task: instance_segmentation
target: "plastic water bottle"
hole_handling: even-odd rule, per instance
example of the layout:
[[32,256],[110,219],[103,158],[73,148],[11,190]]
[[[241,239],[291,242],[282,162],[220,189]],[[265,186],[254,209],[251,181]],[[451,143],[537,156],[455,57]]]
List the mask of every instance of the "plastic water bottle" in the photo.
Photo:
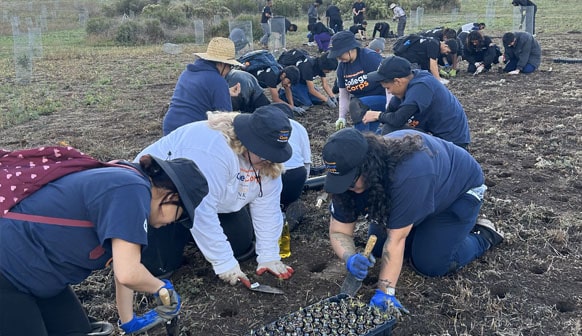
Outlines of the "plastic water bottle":
[[280,251],[279,253],[281,258],[287,258],[291,255],[290,244],[290,239],[291,241],[290,234],[289,226],[288,224],[284,214],[283,215],[284,223],[281,236],[280,235],[279,243]]

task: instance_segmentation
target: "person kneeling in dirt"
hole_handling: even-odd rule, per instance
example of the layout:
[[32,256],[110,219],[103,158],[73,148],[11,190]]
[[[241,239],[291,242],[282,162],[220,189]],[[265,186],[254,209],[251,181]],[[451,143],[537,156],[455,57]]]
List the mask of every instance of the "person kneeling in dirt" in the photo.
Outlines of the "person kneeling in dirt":
[[[342,31],[335,34],[332,38],[332,45],[330,49],[328,57],[337,59],[339,63],[337,70],[337,80],[339,91],[339,98],[338,102],[339,110],[339,116],[335,124],[336,130],[346,127],[346,122],[345,117],[348,112],[350,103],[350,95],[359,98],[362,103],[372,110],[384,110],[387,100],[387,93],[378,82],[372,82],[368,80],[367,73],[376,70],[382,60],[382,56],[369,48],[363,48],[352,33],[348,31]],[[374,123],[364,124],[356,119],[354,127],[361,131],[368,131],[375,132],[379,126],[378,122]]]
[[258,108],[270,104],[269,99],[265,96],[263,88],[259,84],[256,78],[251,74],[245,71],[232,69],[227,75],[226,80],[229,87],[239,85],[239,93],[235,96],[231,96],[232,107],[233,111],[239,111],[247,113],[251,113]]
[[[91,323],[81,303],[70,285],[80,283],[90,275],[91,271],[105,268],[111,263],[113,270],[120,327],[126,334],[141,333],[178,315],[182,302],[170,281],[157,279],[140,262],[142,248],[148,244],[148,232],[180,227],[194,218],[194,210],[208,192],[206,180],[196,165],[188,159],[165,160],[143,154],[135,164],[128,163],[133,169],[121,167],[107,167],[84,170],[68,174],[45,185],[13,207],[8,214],[17,215],[0,218],[0,304],[3,308],[0,314],[0,335],[7,336],[34,335],[91,335],[97,330],[103,335],[114,327],[104,322]],[[133,312],[133,290],[153,294],[157,297],[163,288],[169,291],[171,304],[166,306],[157,298],[158,306],[140,317]],[[38,176],[46,181],[49,176]]]
[[411,63],[402,57],[392,56],[383,60],[378,70],[368,74],[368,81],[381,83],[384,88],[393,95],[385,112],[377,111],[369,111],[362,117],[362,122],[366,123],[379,121],[383,123],[382,135],[396,130],[406,128],[415,128],[429,133],[435,136],[451,142],[466,149],[470,141],[469,127],[466,115],[463,108],[457,98],[450,91],[428,72],[423,70],[411,70]]
[[[303,107],[306,109],[314,105],[319,105],[325,103],[329,108],[337,108],[337,101],[327,80],[327,75],[336,69],[338,64],[337,60],[328,58],[328,51],[317,57],[308,56],[303,60],[296,63],[297,68],[299,69],[300,77],[299,82],[291,87],[294,103]],[[314,81],[318,77],[320,77],[322,86],[324,92],[320,92],[316,87]],[[287,101],[284,92],[280,91],[279,96],[280,100]]]
[[283,223],[280,205],[282,163],[291,158],[292,150],[288,141],[292,129],[287,115],[275,106],[268,105],[259,108],[251,114],[231,112],[209,112],[208,120],[185,125],[147,147],[139,155],[149,154],[188,158],[197,163],[209,182],[209,193],[197,208],[190,231],[179,227],[148,232],[149,247],[144,252],[142,261],[154,275],[159,275],[176,270],[182,263],[184,247],[191,237],[221,280],[234,285],[241,279],[248,281],[248,277],[240,269],[239,262],[253,257],[256,250],[258,266],[255,271],[260,275],[267,271],[282,279],[289,279],[294,270],[280,261],[278,240],[282,230]]
[[[468,152],[449,142],[415,130],[402,130],[393,132],[383,137],[370,133],[361,133],[352,128],[340,130],[329,137],[323,148],[323,159],[328,169],[324,189],[332,195],[330,226],[330,239],[333,250],[346,264],[347,271],[359,279],[364,279],[376,260],[381,257],[381,263],[377,289],[369,304],[385,310],[392,305],[404,313],[409,313],[395,296],[400,274],[404,263],[408,262],[415,271],[425,276],[436,277],[454,273],[503,241],[503,236],[489,220],[477,219],[486,189],[483,172],[480,166]],[[372,252],[373,258],[356,253],[353,237],[357,218],[361,215],[366,215],[370,221],[368,235],[376,235],[378,239]]]
[[225,78],[233,66],[243,66],[236,59],[235,47],[234,42],[227,38],[215,37],[208,43],[207,53],[196,53],[197,59],[193,64],[189,64],[179,77],[167,112],[163,120],[163,134],[166,135],[175,129],[187,123],[206,119],[206,112],[211,110],[232,111],[230,96],[237,94],[228,88]]
[[400,37],[405,41],[411,41],[411,44],[406,48],[398,50],[394,49],[394,55],[405,58],[417,68],[428,71],[443,84],[448,84],[449,80],[440,77],[439,64],[444,65],[443,58],[446,59],[449,53],[456,53],[458,48],[457,41],[454,39],[449,39],[445,41],[441,41],[435,38],[425,37],[420,35],[412,34],[405,37]]
[[482,34],[480,31],[471,31],[468,36],[468,41],[465,49],[464,50],[463,57],[468,63],[468,67],[467,72],[476,75],[481,73],[490,71],[492,64],[499,64],[498,58],[502,55],[499,47],[493,43],[490,37]]
[[509,32],[504,34],[502,38],[504,47],[504,53],[503,58],[506,65],[503,71],[511,75],[519,74],[520,72],[525,74],[534,72],[541,65],[541,48],[538,42],[532,34],[525,32],[517,32],[513,33]]

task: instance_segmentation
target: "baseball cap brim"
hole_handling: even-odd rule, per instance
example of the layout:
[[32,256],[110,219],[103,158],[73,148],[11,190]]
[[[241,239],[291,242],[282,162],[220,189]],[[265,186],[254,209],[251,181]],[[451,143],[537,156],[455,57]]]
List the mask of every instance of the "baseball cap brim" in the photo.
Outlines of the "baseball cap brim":
[[375,71],[368,73],[367,76],[368,81],[373,82],[377,82],[388,81],[393,79],[395,78],[388,78],[381,74],[377,71]]
[[265,141],[257,136],[252,126],[252,114],[248,113],[241,113],[234,118],[233,124],[237,137],[248,150],[265,159],[274,163],[282,163],[290,159],[292,155],[292,149],[289,143],[287,143],[283,146],[275,147]]
[[346,192],[350,187],[352,183],[356,177],[358,172],[358,168],[355,168],[343,175],[338,175],[328,172],[325,179],[324,186],[324,190],[329,193],[336,194],[340,194]]

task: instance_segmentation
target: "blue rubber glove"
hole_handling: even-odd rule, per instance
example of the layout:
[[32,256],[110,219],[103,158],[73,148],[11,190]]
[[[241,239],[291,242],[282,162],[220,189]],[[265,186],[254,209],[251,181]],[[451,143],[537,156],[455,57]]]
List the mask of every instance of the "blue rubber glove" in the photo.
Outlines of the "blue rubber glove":
[[357,253],[349,257],[346,263],[347,270],[359,280],[363,280],[367,275],[368,269],[374,265],[375,261],[374,257],[370,254],[370,258],[365,257],[363,254]]
[[150,311],[141,316],[134,315],[133,319],[125,323],[121,324],[121,321],[118,321],[119,327],[127,334],[138,334],[146,331],[158,325],[167,322],[161,318],[155,310],[150,310]]
[[156,303],[159,305],[154,309],[162,319],[169,320],[178,315],[181,308],[181,298],[175,290],[171,282],[166,279],[162,279],[165,285],[160,288],[166,288],[170,295],[170,305],[164,305],[159,297],[159,291],[153,295],[156,297]]
[[370,302],[370,306],[377,307],[383,311],[387,310],[390,305],[392,305],[402,313],[409,314],[409,312],[399,301],[395,296],[386,294],[382,290],[376,289],[375,294],[372,298]]

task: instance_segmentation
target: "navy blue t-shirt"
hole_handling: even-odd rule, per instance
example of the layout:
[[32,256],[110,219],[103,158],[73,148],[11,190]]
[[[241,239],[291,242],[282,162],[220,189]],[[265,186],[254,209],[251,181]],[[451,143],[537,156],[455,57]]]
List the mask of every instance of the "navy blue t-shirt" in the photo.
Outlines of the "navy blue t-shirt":
[[359,98],[369,96],[374,96],[376,95],[385,96],[385,89],[381,86],[380,82],[369,82],[367,74],[378,69],[378,67],[382,60],[382,56],[371,49],[365,48],[357,48],[358,55],[356,59],[353,63],[345,62],[340,62],[337,69],[338,87],[341,88],[346,88],[348,92]]
[[398,108],[408,105],[414,106],[417,112],[408,120],[408,126],[422,130],[438,137],[457,144],[466,144],[470,143],[470,137],[468,121],[466,115],[462,106],[458,100],[447,87],[443,85],[431,74],[427,71],[413,70],[414,77],[408,84],[403,101],[394,96],[388,105],[389,111],[394,111]]
[[92,169],[68,175],[48,184],[11,209],[14,212],[36,215],[90,221],[95,227],[83,228],[45,224],[0,218],[0,272],[20,291],[40,297],[50,297],[57,294],[70,284],[78,284],[88,277],[93,270],[102,269],[112,256],[111,239],[117,238],[143,246],[147,246],[147,220],[150,212],[151,196],[151,186],[148,179],[129,169],[112,167]]
[[[424,149],[414,153],[396,166],[392,182],[386,192],[391,202],[390,212],[384,223],[387,228],[396,229],[405,227],[411,224],[417,225],[430,216],[442,212],[467,191],[484,183],[484,177],[480,166],[472,156],[465,150],[451,143],[421,132],[410,130],[401,130],[386,134],[386,138],[397,138],[409,135],[418,135],[422,137]],[[333,195],[330,209],[332,217],[342,223],[352,223],[356,221],[358,216],[366,213],[368,193],[357,194],[347,190],[355,202],[355,209],[346,209],[338,200],[338,195]]]

